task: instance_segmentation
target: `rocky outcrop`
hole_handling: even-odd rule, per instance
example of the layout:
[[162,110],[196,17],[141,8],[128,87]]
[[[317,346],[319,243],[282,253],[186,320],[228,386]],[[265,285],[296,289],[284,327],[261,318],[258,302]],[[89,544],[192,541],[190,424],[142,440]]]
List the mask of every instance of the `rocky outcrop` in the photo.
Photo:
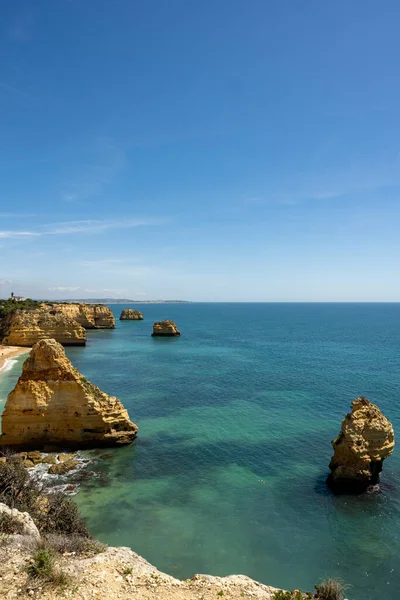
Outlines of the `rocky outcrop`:
[[368,401],[364,396],[352,401],[352,411],[344,418],[339,436],[332,443],[334,453],[329,466],[332,472],[329,476],[327,482],[333,491],[340,493],[360,493],[378,482],[383,460],[392,454],[394,447],[394,432],[391,423],[382,413],[377,406]]
[[32,563],[32,549],[21,543],[17,536],[8,536],[0,545],[0,597],[8,600],[32,598],[36,600],[58,600],[65,598],[108,600],[233,600],[273,600],[278,590],[242,575],[235,575],[224,577],[197,575],[183,581],[162,572],[130,549],[122,547],[109,547],[100,552],[85,555],[73,552],[65,552],[57,557],[57,567],[63,572],[69,575],[73,585],[66,589],[50,585],[41,585],[36,581],[28,580],[26,565]]
[[77,460],[70,458],[70,459],[51,465],[48,471],[49,474],[58,475],[63,475],[76,468],[80,464]]
[[0,333],[3,345],[31,347],[40,340],[48,338],[52,338],[63,345],[78,345],[82,346],[86,344],[86,333],[84,328],[73,319],[66,315],[56,313],[54,314],[43,308],[28,310],[17,310],[3,318],[0,325]]
[[81,375],[68,360],[61,345],[53,339],[46,339],[36,343],[23,366],[22,373],[13,391],[9,394],[2,417],[2,434],[0,438],[0,445],[28,449],[40,449],[51,446],[78,448],[98,447],[128,444],[135,438],[138,430],[137,426],[131,422],[127,411],[118,399],[107,395]]
[[0,524],[2,519],[7,518],[14,522],[17,530],[21,535],[25,535],[32,536],[39,540],[40,536],[38,529],[29,513],[25,512],[21,512],[18,510],[9,508],[5,503],[0,503]]
[[153,331],[152,336],[164,336],[169,337],[176,336],[180,336],[180,332],[177,328],[176,324],[171,320],[164,320],[159,322],[155,322],[153,325]]
[[115,327],[115,320],[112,311],[108,306],[100,304],[70,303],[45,303],[41,306],[52,314],[60,314],[68,317],[74,320],[86,329],[107,329]]
[[121,313],[120,318],[120,320],[143,320],[143,314],[139,311],[135,309],[129,308],[124,308]]

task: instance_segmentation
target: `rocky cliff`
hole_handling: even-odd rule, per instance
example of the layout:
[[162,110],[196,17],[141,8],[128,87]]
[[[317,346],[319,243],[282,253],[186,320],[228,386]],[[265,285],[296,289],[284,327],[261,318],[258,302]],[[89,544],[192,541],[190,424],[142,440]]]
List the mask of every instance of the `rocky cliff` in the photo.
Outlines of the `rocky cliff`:
[[176,324],[171,320],[164,320],[159,322],[155,322],[153,325],[153,331],[152,336],[164,336],[168,337],[175,336],[180,336],[180,332],[177,328]]
[[70,578],[69,585],[58,587],[29,579],[26,566],[32,563],[32,545],[25,541],[27,536],[4,536],[0,548],[0,597],[9,600],[23,600],[30,598],[37,600],[59,600],[63,598],[72,598],[76,600],[146,600],[273,600],[274,594],[278,590],[241,575],[218,577],[206,575],[196,575],[191,579],[183,581],[163,573],[129,548],[119,547],[110,547],[95,555],[81,555],[74,552],[65,552],[57,556],[57,567]]
[[86,329],[90,329],[115,328],[115,320],[111,309],[107,306],[100,304],[68,303],[46,303],[41,306],[52,314],[60,314],[68,317],[74,320]]
[[123,309],[120,316],[120,320],[143,320],[143,314],[139,311],[135,309],[130,308],[126,308],[124,309]]
[[106,394],[83,377],[67,358],[61,345],[53,339],[46,339],[36,343],[23,366],[22,373],[13,391],[9,394],[2,417],[2,434],[0,438],[0,445],[30,449],[41,449],[47,446],[57,446],[73,448],[82,448],[121,445],[131,443],[136,436],[138,429],[136,425],[130,421],[128,413],[119,400]]
[[74,320],[65,315],[51,312],[42,308],[29,310],[17,310],[4,317],[1,321],[0,326],[0,336],[3,345],[30,347],[42,339],[49,338],[53,338],[58,342],[65,346],[70,345],[86,345],[86,333],[83,327]]
[[329,466],[332,472],[328,478],[328,485],[336,492],[350,492],[359,493],[378,482],[383,460],[392,454],[394,447],[394,432],[391,423],[382,413],[377,406],[368,401],[364,396],[352,401],[352,411],[344,418],[339,436],[332,442],[334,453]]

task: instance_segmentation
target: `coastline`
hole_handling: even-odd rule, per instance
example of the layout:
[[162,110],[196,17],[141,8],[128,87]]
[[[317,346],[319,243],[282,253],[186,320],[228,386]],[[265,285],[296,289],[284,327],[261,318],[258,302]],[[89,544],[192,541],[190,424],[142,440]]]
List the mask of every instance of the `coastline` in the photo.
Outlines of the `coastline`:
[[0,346],[0,375],[6,370],[10,360],[11,359],[22,354],[30,352],[31,348],[22,347],[16,346]]

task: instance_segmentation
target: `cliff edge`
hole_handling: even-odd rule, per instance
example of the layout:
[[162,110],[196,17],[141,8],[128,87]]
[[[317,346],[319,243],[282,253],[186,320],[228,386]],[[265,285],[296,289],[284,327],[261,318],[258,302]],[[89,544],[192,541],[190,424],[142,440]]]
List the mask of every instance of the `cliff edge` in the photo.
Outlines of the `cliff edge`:
[[42,305],[43,309],[48,311],[53,314],[60,314],[74,320],[86,329],[111,329],[115,327],[115,320],[112,311],[108,306],[101,304],[69,303],[44,303]]
[[16,600],[22,597],[49,600],[72,597],[77,600],[87,600],[91,598],[103,600],[215,600],[220,597],[232,600],[252,599],[271,600],[276,589],[260,583],[242,575],[234,575],[226,577],[217,577],[205,575],[196,575],[192,578],[184,581],[176,579],[158,570],[144,559],[127,547],[111,547],[93,557],[88,558],[66,554],[58,558],[58,568],[70,578],[71,586],[61,589],[31,581],[26,572],[26,567],[30,560],[32,551],[22,536],[9,536],[8,540],[0,546],[0,597],[10,600]]

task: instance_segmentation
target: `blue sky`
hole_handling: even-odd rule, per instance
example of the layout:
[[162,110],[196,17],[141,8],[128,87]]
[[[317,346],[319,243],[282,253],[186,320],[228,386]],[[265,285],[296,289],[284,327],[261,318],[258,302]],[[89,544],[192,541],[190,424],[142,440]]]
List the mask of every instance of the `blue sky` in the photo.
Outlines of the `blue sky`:
[[16,0],[2,3],[0,36],[0,296],[13,292],[34,297],[128,297],[136,299],[179,299],[215,301],[399,301],[400,213],[400,35],[400,5],[397,1],[245,0],[151,0]]

